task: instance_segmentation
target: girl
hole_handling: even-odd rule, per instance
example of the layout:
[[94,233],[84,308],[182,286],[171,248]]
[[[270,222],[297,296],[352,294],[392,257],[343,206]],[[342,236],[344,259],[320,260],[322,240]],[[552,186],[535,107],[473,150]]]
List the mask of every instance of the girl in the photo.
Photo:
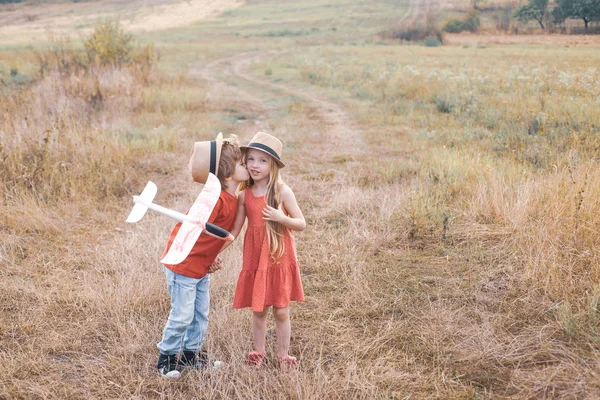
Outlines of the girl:
[[266,320],[269,308],[273,306],[273,315],[275,320],[280,368],[285,371],[297,365],[297,359],[288,354],[291,334],[289,305],[291,301],[304,302],[304,297],[293,237],[290,231],[301,231],[305,229],[306,223],[292,191],[280,178],[279,170],[285,166],[281,160],[282,144],[276,137],[259,131],[247,146],[239,146],[245,150],[246,166],[250,176],[249,180],[240,186],[241,191],[238,197],[238,209],[232,232],[234,236],[238,235],[247,216],[248,224],[244,241],[243,260],[243,267],[237,282],[233,305],[236,309],[249,307],[253,310],[252,327],[254,350],[248,354],[247,364],[258,368],[266,361]]

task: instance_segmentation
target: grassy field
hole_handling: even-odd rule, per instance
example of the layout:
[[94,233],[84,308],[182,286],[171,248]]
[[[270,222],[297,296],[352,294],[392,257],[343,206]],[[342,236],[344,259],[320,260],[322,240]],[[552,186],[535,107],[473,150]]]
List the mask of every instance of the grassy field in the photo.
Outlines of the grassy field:
[[[426,3],[386,0],[296,1],[252,0],[219,16],[168,30],[134,34],[137,45],[153,44],[159,57],[151,70],[135,67],[56,71],[39,75],[40,52],[56,57],[46,37],[30,43],[0,42],[0,365],[0,398],[213,398],[363,398],[367,399],[592,398],[600,397],[600,342],[599,193],[600,49],[598,45],[473,44],[435,47],[380,42],[379,33],[402,25]],[[154,213],[134,226],[124,222],[136,195],[149,179],[159,184],[158,203],[184,212],[201,188],[190,181],[187,164],[192,142],[212,138],[216,133],[237,134],[244,143],[258,130],[270,131],[284,141],[284,179],[293,189],[309,225],[296,239],[307,302],[292,305],[292,353],[301,359],[298,372],[284,375],[272,365],[261,371],[246,370],[243,357],[251,350],[250,311],[230,308],[236,280],[241,267],[241,238],[225,254],[225,268],[211,277],[211,318],[205,346],[227,365],[218,371],[186,373],[177,381],[164,380],[155,371],[157,346],[170,306],[159,258],[174,222]],[[269,359],[274,360],[274,328],[269,324]],[[79,38],[73,37],[72,49],[81,49]]]

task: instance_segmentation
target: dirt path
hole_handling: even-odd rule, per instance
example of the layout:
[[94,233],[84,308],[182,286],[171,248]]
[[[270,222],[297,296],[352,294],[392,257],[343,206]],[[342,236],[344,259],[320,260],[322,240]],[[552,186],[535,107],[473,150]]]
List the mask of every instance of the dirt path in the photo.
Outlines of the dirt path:
[[[252,64],[257,62],[267,53],[257,52],[248,52],[236,56],[214,61],[199,69],[190,71],[192,76],[199,76],[210,82],[209,100],[214,101],[217,97],[241,100],[249,102],[252,109],[260,111],[266,115],[272,115],[278,108],[268,104],[265,98],[260,98],[257,92],[227,83],[227,80],[235,79],[244,81],[251,87],[261,88],[260,92],[274,94],[282,96],[294,96],[305,102],[311,119],[317,120],[322,128],[317,132],[312,132],[322,143],[322,149],[327,150],[322,156],[327,157],[345,156],[350,158],[362,154],[365,147],[363,135],[346,111],[339,105],[322,97],[307,89],[290,84],[275,83],[267,79],[260,78],[248,72]],[[257,125],[266,125],[262,122]]]
[[418,21],[419,20],[426,20],[427,15],[430,11],[433,0],[409,0],[409,8],[406,13],[404,17],[400,21],[400,25],[409,25]]

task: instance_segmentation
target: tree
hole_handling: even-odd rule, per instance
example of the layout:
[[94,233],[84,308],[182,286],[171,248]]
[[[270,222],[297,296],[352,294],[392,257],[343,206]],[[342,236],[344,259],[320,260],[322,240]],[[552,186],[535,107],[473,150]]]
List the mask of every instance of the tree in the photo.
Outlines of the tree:
[[530,20],[535,20],[538,22],[542,29],[546,30],[545,29],[543,22],[548,12],[548,4],[549,0],[529,0],[527,4],[518,7],[514,12],[514,16],[521,21],[526,22]]
[[557,5],[552,12],[554,20],[558,23],[564,22],[567,18],[580,19],[584,21],[585,27],[585,32],[587,32],[589,22],[600,19],[600,0],[556,0]]

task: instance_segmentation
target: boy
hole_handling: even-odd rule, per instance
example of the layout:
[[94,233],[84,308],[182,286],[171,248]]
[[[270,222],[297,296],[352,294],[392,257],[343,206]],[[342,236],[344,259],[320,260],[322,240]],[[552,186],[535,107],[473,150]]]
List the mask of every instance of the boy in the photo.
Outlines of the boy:
[[[185,260],[178,265],[165,265],[164,269],[171,302],[171,311],[163,331],[162,341],[156,345],[160,351],[157,366],[159,372],[163,377],[176,378],[180,376],[180,369],[185,367],[200,368],[207,368],[208,356],[205,350],[197,354],[202,345],[207,328],[210,298],[209,293],[210,273],[220,269],[220,261],[214,262],[225,242],[203,232]],[[224,141],[221,132],[214,141],[196,142],[190,161],[190,168],[193,180],[202,183],[207,181],[209,170],[219,178],[222,189],[218,200],[209,219],[210,222],[228,231],[232,228],[236,216],[237,204],[236,191],[240,182],[249,179],[248,173],[242,162],[242,157],[238,142],[235,135]],[[182,224],[178,222],[171,233],[163,257],[168,251]],[[181,349],[182,355],[177,359]]]

